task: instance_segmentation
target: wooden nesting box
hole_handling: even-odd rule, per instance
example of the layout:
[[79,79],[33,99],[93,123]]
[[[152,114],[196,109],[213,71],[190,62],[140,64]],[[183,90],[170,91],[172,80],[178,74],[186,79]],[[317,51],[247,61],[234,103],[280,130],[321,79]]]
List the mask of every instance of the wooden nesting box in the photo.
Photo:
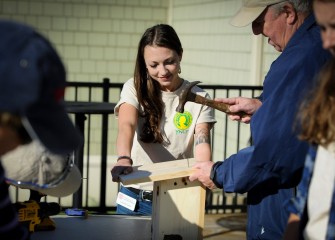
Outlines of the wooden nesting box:
[[202,233],[204,226],[205,202],[205,189],[198,181],[190,182],[188,178],[192,171],[191,167],[195,163],[195,159],[191,158],[160,163],[156,163],[144,166],[134,166],[134,171],[130,174],[121,176],[121,182],[125,185],[144,182],[154,182],[153,203],[152,226],[152,240],[177,239],[179,235],[183,240],[194,239],[202,239]]

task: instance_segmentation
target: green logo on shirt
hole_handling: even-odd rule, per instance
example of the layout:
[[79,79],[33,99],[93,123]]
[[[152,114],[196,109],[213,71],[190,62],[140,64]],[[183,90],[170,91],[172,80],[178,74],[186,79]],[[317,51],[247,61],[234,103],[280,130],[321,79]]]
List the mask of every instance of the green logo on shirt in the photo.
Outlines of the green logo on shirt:
[[192,116],[190,112],[185,111],[184,113],[176,113],[174,117],[174,125],[175,125],[177,129],[181,130],[185,130],[189,128],[191,126],[192,122]]

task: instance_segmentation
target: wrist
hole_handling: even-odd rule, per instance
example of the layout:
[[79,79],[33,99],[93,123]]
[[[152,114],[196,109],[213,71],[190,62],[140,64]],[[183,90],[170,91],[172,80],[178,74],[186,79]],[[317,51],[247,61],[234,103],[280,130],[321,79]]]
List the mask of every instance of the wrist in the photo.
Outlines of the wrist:
[[210,180],[214,183],[216,187],[221,188],[223,188],[222,184],[219,183],[216,178],[216,172],[219,166],[222,166],[220,165],[224,162],[221,161],[217,161],[219,162],[215,162],[212,166],[210,174]]
[[133,165],[133,161],[131,157],[130,156],[122,155],[123,156],[119,156],[117,159],[117,162],[122,159],[126,159],[129,160],[130,164]]
[[262,95],[255,97],[252,98],[257,100],[261,102],[262,102]]

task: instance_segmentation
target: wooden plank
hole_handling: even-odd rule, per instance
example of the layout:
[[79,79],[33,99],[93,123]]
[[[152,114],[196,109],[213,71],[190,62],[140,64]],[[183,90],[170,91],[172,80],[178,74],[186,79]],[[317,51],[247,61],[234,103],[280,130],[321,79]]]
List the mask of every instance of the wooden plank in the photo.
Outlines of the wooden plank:
[[150,164],[142,166],[134,166],[131,174],[124,175],[120,175],[120,181],[125,185],[146,182],[152,182],[165,180],[178,178],[185,177],[189,176],[193,171],[191,167],[196,163],[195,158],[188,158],[186,159],[176,160],[172,161],[157,163]]

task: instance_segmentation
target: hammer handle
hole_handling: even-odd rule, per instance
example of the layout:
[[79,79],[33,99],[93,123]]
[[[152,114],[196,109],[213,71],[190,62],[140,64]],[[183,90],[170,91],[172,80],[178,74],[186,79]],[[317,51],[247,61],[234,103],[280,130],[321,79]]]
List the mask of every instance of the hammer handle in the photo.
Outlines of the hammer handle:
[[[218,110],[226,113],[229,114],[231,113],[229,109],[229,105],[221,102],[217,102],[213,100],[206,98],[197,94],[196,94],[194,103],[197,103],[211,107]],[[236,112],[238,113],[233,113],[242,117],[246,116],[250,116],[247,113],[243,112]]]

